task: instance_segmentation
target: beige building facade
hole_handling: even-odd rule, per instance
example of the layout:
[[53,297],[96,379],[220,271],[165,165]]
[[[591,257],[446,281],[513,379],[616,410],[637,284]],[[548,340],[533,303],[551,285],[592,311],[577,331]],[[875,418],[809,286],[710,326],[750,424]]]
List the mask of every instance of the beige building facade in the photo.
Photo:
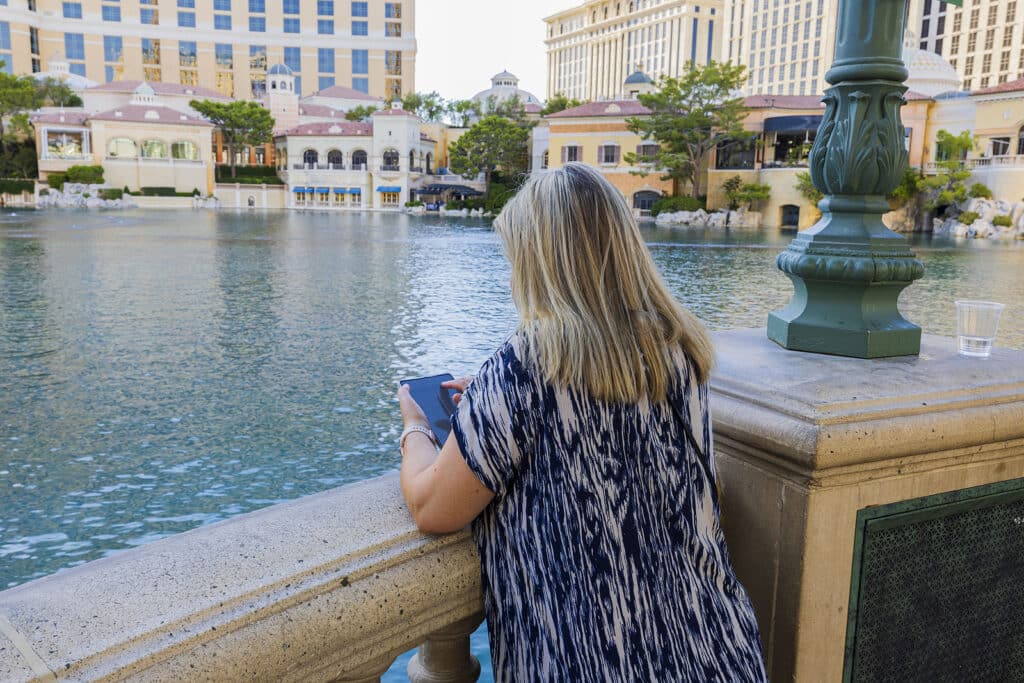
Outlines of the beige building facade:
[[6,0],[0,4],[0,58],[9,72],[17,74],[40,73],[51,60],[68,62],[71,73],[101,83],[123,80],[142,80],[204,87],[235,98],[261,97],[266,89],[268,64],[284,63],[295,73],[300,95],[342,85],[381,99],[414,91],[416,53],[414,0],[383,2],[364,0],[142,0],[122,3],[118,0]]
[[689,62],[704,64],[719,57],[721,50],[721,32],[722,0],[693,3],[676,0],[590,0],[573,8],[545,18],[547,62],[547,97],[559,94],[582,100],[612,100],[627,97],[622,87],[627,76],[640,68],[655,79],[663,75],[678,76]]

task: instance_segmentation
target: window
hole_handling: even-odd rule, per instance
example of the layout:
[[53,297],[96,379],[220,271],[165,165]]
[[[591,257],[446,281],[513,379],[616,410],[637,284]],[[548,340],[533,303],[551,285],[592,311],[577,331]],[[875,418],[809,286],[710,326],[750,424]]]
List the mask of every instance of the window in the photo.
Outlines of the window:
[[121,10],[119,6],[103,5],[101,9],[101,16],[103,21],[114,22],[121,22]]
[[[84,38],[83,34],[77,33],[65,33],[65,57],[70,60],[85,60],[84,45]],[[8,35],[8,45],[9,43],[9,33]]]
[[332,20],[319,19],[317,23],[317,30],[318,34],[325,35],[334,35],[334,21]]
[[75,2],[63,2],[63,18],[82,19],[82,8],[81,3]]
[[368,17],[368,2],[351,2],[351,17]]
[[231,0],[214,0],[213,7],[215,11],[231,11]]
[[140,11],[140,23],[144,25],[157,25],[159,21],[158,9],[142,8]]
[[266,67],[266,46],[250,45],[249,51],[250,57],[249,64],[250,70],[257,71],[265,71]]
[[387,2],[385,5],[385,17],[391,19],[400,19],[402,16],[400,3],[395,3]]
[[[30,52],[34,55],[40,55],[39,42],[39,33],[38,28],[30,27]],[[8,45],[9,43],[9,29],[8,31]]]
[[359,50],[352,50],[351,56],[352,60],[352,74],[368,74],[368,50],[361,49]]
[[563,163],[575,161],[580,161],[582,156],[582,148],[577,145],[568,145],[562,147],[562,161]]
[[214,14],[214,28],[220,30],[231,30],[231,15]]
[[266,32],[266,21],[265,17],[249,17],[249,32]]
[[1010,137],[999,137],[991,139],[992,156],[1003,156],[1009,154],[1010,142]]
[[334,16],[334,4],[333,0],[317,0],[317,14],[320,16]]
[[989,50],[993,48],[994,44],[995,28],[991,28],[987,30],[984,43],[984,49]]
[[179,41],[178,45],[179,51],[179,66],[186,67],[192,67],[196,66],[197,60],[197,45],[195,41]]
[[152,65],[157,65],[161,64],[160,53],[160,41],[157,39],[142,38],[142,48],[143,64]]
[[178,16],[177,19],[179,27],[196,27],[196,16],[194,12],[178,12]]
[[617,164],[619,160],[620,147],[615,144],[606,144],[599,147],[598,152],[598,161],[602,164]]
[[265,14],[266,11],[265,6],[265,0],[248,0],[249,12],[256,14]]
[[284,64],[290,68],[294,72],[298,72],[301,68],[301,48],[297,47],[290,47],[286,46],[284,49]]
[[11,48],[10,26],[9,22],[3,21],[0,24],[0,50],[5,51],[0,55],[0,59],[4,62],[3,66],[1,70],[9,74],[13,74],[12,56],[10,52]]
[[1024,155],[1024,126],[1018,131],[1017,150],[1017,155]]
[[321,73],[335,73],[335,52],[333,48],[318,48],[318,71]]
[[401,51],[390,51],[385,51],[385,59],[386,73],[389,75],[402,75],[402,66]]
[[351,26],[351,32],[353,36],[368,36],[368,22],[364,21],[352,21]]
[[300,32],[300,20],[297,18],[293,18],[285,17],[283,20],[283,32],[286,33],[296,33],[296,34]]
[[385,22],[385,37],[401,37],[401,23],[395,22]]
[[331,87],[335,85],[335,76],[320,76],[318,80],[318,90],[324,90]]
[[382,168],[385,170],[399,170],[399,154],[395,149],[384,150],[382,157]]
[[283,0],[283,14],[290,15],[296,15],[300,13],[300,0]]
[[343,168],[343,156],[342,152],[336,149],[328,150],[327,161],[330,166],[334,168]]
[[363,150],[356,150],[352,152],[351,159],[353,170],[364,170],[367,163],[367,153]]
[[141,157],[146,158],[167,158],[167,144],[160,140],[147,140],[142,143]]
[[108,141],[107,152],[107,156],[113,158],[137,158],[137,148],[136,144],[133,140],[126,138],[115,138]]
[[123,40],[121,36],[104,36],[104,62],[120,62],[122,57],[123,44]]
[[353,77],[352,82],[352,88],[356,90],[365,94],[369,94],[369,82],[368,78],[364,77]]
[[171,156],[174,159],[189,160],[198,160],[198,151],[197,147],[193,142],[187,141],[174,142],[171,146]]
[[217,67],[221,69],[233,69],[233,46],[230,44],[215,44],[215,56]]
[[216,74],[216,91],[227,97],[234,97],[234,83],[233,74],[229,71],[221,71]]
[[76,75],[80,76],[85,77],[86,73],[84,63],[71,63],[69,67],[70,72]]

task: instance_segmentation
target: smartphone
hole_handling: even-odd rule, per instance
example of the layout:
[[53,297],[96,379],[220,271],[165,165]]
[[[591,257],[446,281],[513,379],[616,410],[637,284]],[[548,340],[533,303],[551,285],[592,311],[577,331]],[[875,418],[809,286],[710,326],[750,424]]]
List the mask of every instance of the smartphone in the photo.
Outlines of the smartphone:
[[451,396],[457,391],[441,387],[441,383],[453,379],[451,374],[441,374],[433,376],[401,380],[399,384],[409,386],[412,398],[416,401],[425,413],[431,428],[439,444],[443,445],[447,438],[451,429],[451,416],[454,412],[456,406]]

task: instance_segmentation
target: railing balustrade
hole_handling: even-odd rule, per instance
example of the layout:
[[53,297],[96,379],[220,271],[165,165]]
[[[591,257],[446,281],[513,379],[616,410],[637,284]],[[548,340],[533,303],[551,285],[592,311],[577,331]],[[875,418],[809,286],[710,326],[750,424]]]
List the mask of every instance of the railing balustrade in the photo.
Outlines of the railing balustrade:
[[400,171],[400,166],[396,164],[395,165],[387,164],[382,164],[380,168],[383,171]]
[[407,669],[413,683],[475,681],[480,667],[469,651],[468,636],[481,621],[479,558],[468,531],[435,537],[418,532],[402,500],[396,473],[294,500],[167,538],[0,592],[0,677],[12,682],[67,678],[75,680],[172,680],[377,681],[399,654],[424,644]]

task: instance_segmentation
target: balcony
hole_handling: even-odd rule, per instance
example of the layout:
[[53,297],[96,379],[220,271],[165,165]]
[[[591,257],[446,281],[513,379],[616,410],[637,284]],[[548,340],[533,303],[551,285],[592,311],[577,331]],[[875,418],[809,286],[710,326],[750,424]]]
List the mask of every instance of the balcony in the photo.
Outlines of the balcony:
[[400,172],[400,165],[396,164],[382,164],[379,169],[383,172]]

